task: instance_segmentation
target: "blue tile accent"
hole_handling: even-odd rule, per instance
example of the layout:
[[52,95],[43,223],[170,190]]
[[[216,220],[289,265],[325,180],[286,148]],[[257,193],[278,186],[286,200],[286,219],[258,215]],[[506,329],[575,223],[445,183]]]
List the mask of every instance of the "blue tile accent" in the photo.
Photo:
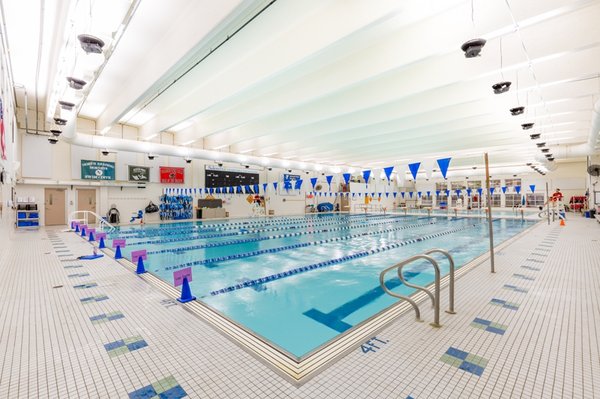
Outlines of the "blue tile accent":
[[468,353],[452,347],[450,347],[446,352],[446,354],[456,358],[462,359],[464,360],[468,355]]
[[115,349],[125,345],[124,341],[122,340],[118,340],[104,345],[104,346],[107,351]]
[[134,342],[132,343],[127,345],[128,349],[131,351],[132,351],[143,348],[148,346],[147,342],[143,340],[141,341]]
[[504,335],[505,332],[506,331],[501,329],[489,326],[488,326],[485,331],[486,331],[501,335]]
[[491,324],[491,321],[486,320],[478,318],[475,318],[473,321],[477,323],[487,325]]
[[122,314],[116,314],[118,315],[114,315],[107,318],[110,321],[116,320],[126,317]]
[[90,319],[92,321],[99,320],[106,317],[106,315],[104,314],[99,314],[101,315],[91,316]]
[[178,385],[166,391],[159,394],[158,397],[161,399],[178,399],[183,398],[187,396],[187,394],[183,389],[182,387]]
[[156,391],[151,385],[148,386],[144,387],[137,390],[133,392],[129,393],[129,398],[132,399],[151,399],[157,396],[157,392]]
[[483,368],[467,361],[464,361],[458,368],[465,371],[469,372],[478,376],[481,376],[484,370]]

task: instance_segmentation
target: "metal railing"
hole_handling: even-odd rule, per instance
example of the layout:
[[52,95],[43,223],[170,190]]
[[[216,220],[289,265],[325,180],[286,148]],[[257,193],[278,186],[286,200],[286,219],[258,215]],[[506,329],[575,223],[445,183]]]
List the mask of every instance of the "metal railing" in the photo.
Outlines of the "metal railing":
[[[379,279],[381,288],[389,295],[406,301],[411,304],[415,312],[417,321],[422,322],[418,305],[414,300],[409,297],[392,292],[385,284],[385,275],[396,268],[399,280],[406,286],[422,291],[431,299],[434,310],[434,320],[430,325],[437,328],[441,327],[440,320],[440,270],[438,262],[430,255],[436,253],[443,254],[448,260],[450,265],[449,272],[449,308],[445,311],[450,314],[455,314],[454,305],[454,293],[455,266],[453,258],[448,251],[442,249],[434,248],[424,253],[412,256],[390,267],[383,270],[380,274]],[[432,264],[435,272],[434,283],[434,291],[433,293],[427,288],[407,282],[402,272],[403,267],[418,260],[425,260]]]
[[[68,226],[72,226],[71,225],[73,221],[77,221],[82,223],[86,225],[88,224],[90,219],[89,216],[93,216],[96,218],[96,222],[98,226],[98,229],[102,231],[111,232],[117,228],[108,222],[102,217],[96,213],[92,211],[74,211],[69,215]],[[76,217],[80,215],[82,217]]]

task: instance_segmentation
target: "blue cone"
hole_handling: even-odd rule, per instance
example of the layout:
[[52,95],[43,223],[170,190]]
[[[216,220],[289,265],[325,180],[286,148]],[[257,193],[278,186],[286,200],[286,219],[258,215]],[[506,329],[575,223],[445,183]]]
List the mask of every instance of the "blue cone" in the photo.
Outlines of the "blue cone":
[[93,232],[90,232],[89,237],[89,241],[91,242],[95,241],[94,237]]
[[80,232],[79,225],[78,223],[75,227],[75,233],[79,233]]
[[105,246],[104,237],[101,237],[99,244],[99,249],[103,249],[107,246]]
[[86,236],[86,233],[85,228],[82,228],[81,231],[81,236],[84,237]]
[[121,253],[121,249],[120,246],[117,246],[115,254],[115,259],[122,259],[123,257]]
[[72,221],[71,224],[71,229],[74,229],[74,223],[76,222]]
[[192,296],[191,290],[187,277],[183,277],[183,281],[181,293],[181,298],[176,299],[181,303],[185,303],[196,299],[196,297]]
[[146,273],[146,272],[143,261],[143,257],[141,256],[138,257],[136,273],[139,274],[141,274]]

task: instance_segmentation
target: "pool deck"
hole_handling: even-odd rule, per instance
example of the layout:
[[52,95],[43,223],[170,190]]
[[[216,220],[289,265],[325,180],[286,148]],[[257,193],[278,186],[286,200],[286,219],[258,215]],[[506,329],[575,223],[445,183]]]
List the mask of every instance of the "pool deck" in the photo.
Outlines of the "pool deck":
[[[403,315],[369,341],[301,385],[293,383],[259,361],[193,314],[120,264],[107,257],[92,261],[80,261],[73,258],[91,253],[91,246],[76,235],[51,228],[16,232],[7,218],[0,228],[0,398],[150,398],[162,393],[163,397],[220,398],[498,398],[600,398],[600,226],[596,221],[570,214],[566,226],[539,224],[496,254],[496,273],[491,275],[487,261],[457,279],[455,316],[442,313],[440,330],[415,321],[413,312]],[[433,320],[430,306],[421,306],[426,322]],[[442,309],[447,305],[447,290],[442,291]]]

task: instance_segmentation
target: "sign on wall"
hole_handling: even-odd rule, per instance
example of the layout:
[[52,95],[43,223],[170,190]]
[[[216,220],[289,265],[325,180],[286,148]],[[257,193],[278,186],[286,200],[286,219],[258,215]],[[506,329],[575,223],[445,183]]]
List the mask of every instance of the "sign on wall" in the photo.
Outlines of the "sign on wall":
[[150,169],[151,168],[147,167],[128,165],[128,181],[145,182],[150,182]]
[[286,174],[282,174],[282,183],[279,187],[279,191],[280,195],[299,195],[299,191],[295,189],[297,181],[301,178],[300,175]]
[[180,167],[168,167],[160,166],[160,183],[179,184],[184,184],[184,168]]
[[94,161],[88,160],[81,160],[81,178],[89,180],[115,180],[115,163],[113,162]]

